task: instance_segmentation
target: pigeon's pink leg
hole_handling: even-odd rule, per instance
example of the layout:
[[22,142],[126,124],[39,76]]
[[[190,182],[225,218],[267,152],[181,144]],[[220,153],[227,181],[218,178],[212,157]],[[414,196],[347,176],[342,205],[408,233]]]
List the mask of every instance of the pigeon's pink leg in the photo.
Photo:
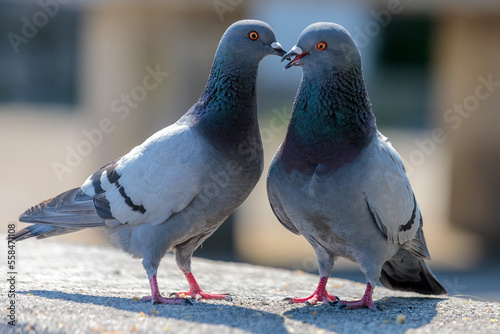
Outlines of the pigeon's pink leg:
[[328,279],[327,275],[323,277],[320,277],[320,280],[316,289],[313,294],[308,297],[304,298],[289,298],[283,299],[291,303],[306,303],[311,305],[315,305],[319,300],[326,304],[338,300],[335,296],[328,294],[326,290],[326,286]]
[[149,280],[151,288],[151,296],[145,296],[144,295],[143,300],[147,301],[151,301],[155,304],[168,304],[181,305],[192,304],[192,303],[189,299],[181,298],[166,298],[162,297],[160,293],[158,288],[156,276],[154,274]]
[[339,301],[341,308],[352,309],[369,308],[373,310],[378,310],[377,306],[374,303],[372,297],[373,289],[374,289],[372,285],[368,282],[367,285],[365,292],[363,296],[360,300],[356,301]]
[[170,295],[175,295],[177,298],[183,295],[188,296],[188,295],[197,300],[204,299],[209,299],[224,300],[231,301],[232,299],[229,294],[212,294],[203,292],[199,286],[192,273],[190,272],[184,272],[185,275],[190,287],[190,291],[184,292],[174,293]]

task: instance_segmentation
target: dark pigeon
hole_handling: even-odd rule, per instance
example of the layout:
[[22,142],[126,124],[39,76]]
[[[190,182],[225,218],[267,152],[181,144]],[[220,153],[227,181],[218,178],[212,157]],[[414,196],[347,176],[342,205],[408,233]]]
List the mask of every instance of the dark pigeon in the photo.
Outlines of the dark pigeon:
[[342,26],[332,23],[315,23],[306,28],[300,36],[297,45],[282,58],[291,60],[285,67],[302,66],[303,75],[296,97],[287,133],[271,164],[267,181],[268,196],[273,210],[280,222],[292,232],[303,235],[315,250],[321,280],[312,295],[306,298],[288,298],[290,302],[315,304],[319,301],[330,304],[338,299],[326,292],[326,284],[333,268],[336,257],[340,256],[358,263],[367,278],[367,289],[360,301],[339,301],[341,305],[350,309],[366,307],[376,309],[372,299],[372,292],[377,280],[390,289],[419,292],[425,294],[445,294],[446,290],[436,279],[425,262],[430,257],[422,230],[422,217],[400,157],[387,140],[377,129],[375,119],[363,80],[360,53],[349,33]]
[[[216,230],[227,217],[245,200],[260,178],[263,168],[263,150],[257,121],[256,82],[258,64],[267,55],[283,56],[285,52],[277,42],[270,26],[262,21],[244,20],[235,23],[228,28],[220,41],[206,87],[200,99],[175,123],[156,133],[122,157],[106,165],[89,177],[81,187],[70,190],[31,208],[20,216],[20,221],[34,224],[18,232],[13,239],[17,241],[32,237],[42,238],[71,232],[90,227],[103,227],[114,243],[137,258],[141,258],[149,279],[152,295],[143,298],[157,303],[185,304],[190,299],[178,298],[184,295],[199,299],[229,299],[227,294],[209,294],[202,291],[191,272],[191,258],[195,249]],[[170,299],[162,297],[158,288],[156,275],[160,261],[167,251],[175,251],[177,263],[189,282],[190,290]]]

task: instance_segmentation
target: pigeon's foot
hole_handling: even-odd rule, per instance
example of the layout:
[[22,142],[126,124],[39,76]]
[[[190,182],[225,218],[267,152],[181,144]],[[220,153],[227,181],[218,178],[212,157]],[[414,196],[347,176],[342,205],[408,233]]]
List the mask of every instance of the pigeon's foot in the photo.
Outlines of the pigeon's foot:
[[190,299],[182,298],[167,298],[159,296],[153,296],[155,297],[149,296],[144,296],[143,299],[145,301],[152,301],[154,305],[155,304],[161,304],[182,305],[193,305],[193,303]]
[[154,275],[153,274],[149,280],[151,289],[151,296],[144,296],[143,299],[145,301],[150,301],[154,303],[155,304],[163,304],[184,305],[191,305],[193,304],[191,300],[183,298],[168,298],[162,297],[160,293],[158,288],[156,276]]
[[304,298],[285,298],[284,301],[288,301],[290,303],[305,303],[311,305],[316,305],[318,301],[320,301],[326,304],[330,304],[338,300],[335,296],[328,294],[325,287],[328,279],[328,277],[321,277],[317,289],[313,293],[313,294],[308,297]]
[[322,301],[324,304],[331,303],[337,300],[335,296],[331,295],[329,295],[325,290],[323,294],[319,294],[315,291],[311,296],[304,298],[285,298],[284,301],[288,301],[290,303],[305,303],[311,305],[316,305],[318,301]]
[[356,309],[369,308],[376,311],[380,309],[371,301],[367,301],[363,299],[356,301],[339,301],[340,305],[341,305],[340,308],[343,309],[351,310]]
[[340,301],[339,299],[338,303],[341,305],[340,308],[344,308],[350,310],[355,309],[368,308],[376,311],[377,310],[381,310],[374,303],[372,298],[373,288],[371,284],[367,282],[367,287],[363,296],[360,300],[354,301]]
[[185,275],[190,287],[190,291],[184,292],[173,293],[169,296],[174,296],[178,298],[182,298],[188,296],[195,299],[195,300],[208,299],[221,300],[232,301],[232,297],[228,294],[218,294],[206,293],[202,291],[194,277],[192,273],[188,272]]
[[232,301],[232,297],[228,294],[218,294],[206,293],[201,290],[195,291],[191,291],[191,290],[187,292],[182,292],[174,293],[170,294],[171,297],[174,296],[181,299],[185,298],[188,296],[198,301],[202,299],[208,299],[221,300]]

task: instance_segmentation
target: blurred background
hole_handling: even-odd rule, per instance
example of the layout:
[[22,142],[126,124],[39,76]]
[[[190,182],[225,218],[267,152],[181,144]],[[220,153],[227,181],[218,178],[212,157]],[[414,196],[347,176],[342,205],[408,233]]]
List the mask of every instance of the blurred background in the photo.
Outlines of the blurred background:
[[[452,295],[500,301],[500,293],[497,283],[500,272],[500,2],[496,0],[431,1],[387,0],[360,1],[230,0],[97,1],[71,0],[0,0],[0,183],[1,222],[12,223],[28,207],[82,183],[97,168],[124,154],[158,130],[174,122],[198,99],[205,85],[219,39],[228,26],[238,19],[251,18],[265,20],[274,28],[278,40],[288,51],[305,27],[317,21],[332,21],[344,25],[360,47],[365,78],[380,130],[388,137],[403,158],[423,214],[426,237],[433,258],[430,265]],[[215,259],[247,262],[313,272],[317,270],[313,250],[303,238],[292,234],[280,225],[269,207],[263,176],[256,189],[242,206],[194,255]],[[300,67],[284,71],[278,57],[267,57],[260,65],[258,83],[258,107],[267,167],[284,135],[301,74]],[[67,241],[94,244],[109,244],[102,230],[88,230],[57,238]],[[355,264],[340,260],[332,276],[350,278],[363,282],[364,278]],[[18,249],[22,262],[22,245]]]

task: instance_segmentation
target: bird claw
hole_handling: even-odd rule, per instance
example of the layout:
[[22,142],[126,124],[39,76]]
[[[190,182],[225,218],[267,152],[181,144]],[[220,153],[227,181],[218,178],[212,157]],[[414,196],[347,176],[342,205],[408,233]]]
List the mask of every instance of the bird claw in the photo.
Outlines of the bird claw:
[[368,308],[375,311],[380,310],[381,310],[381,308],[375,305],[372,298],[373,287],[371,283],[367,282],[367,287],[363,296],[360,300],[350,301],[344,301],[338,300],[340,303],[340,309],[346,309],[351,310],[355,309]]
[[328,304],[339,299],[336,296],[330,295],[325,291],[324,293],[320,293],[314,292],[311,296],[304,298],[292,298],[288,297],[283,299],[283,301],[286,301],[292,304],[300,303],[304,303],[309,306],[311,306],[315,305],[320,301],[324,303],[324,304]]
[[[194,306],[192,305],[194,305],[194,301],[193,303],[192,299],[185,298],[181,298],[179,299],[183,299],[183,303],[186,305]],[[182,305],[182,302],[181,303]]]
[[[189,305],[193,306],[194,304],[192,300],[187,298],[180,298],[183,299],[183,302],[185,305]],[[182,302],[181,303],[182,305]]]
[[334,306],[339,303],[339,301],[337,297],[334,297],[337,299],[333,301],[329,301],[328,303],[330,306]]
[[232,297],[228,294],[214,294],[206,293],[200,290],[201,291],[191,292],[192,291],[184,292],[180,292],[176,293],[174,292],[169,295],[171,297],[182,298],[187,299],[190,297],[189,296],[196,301],[199,301],[203,299],[212,299],[219,300],[232,301]]

